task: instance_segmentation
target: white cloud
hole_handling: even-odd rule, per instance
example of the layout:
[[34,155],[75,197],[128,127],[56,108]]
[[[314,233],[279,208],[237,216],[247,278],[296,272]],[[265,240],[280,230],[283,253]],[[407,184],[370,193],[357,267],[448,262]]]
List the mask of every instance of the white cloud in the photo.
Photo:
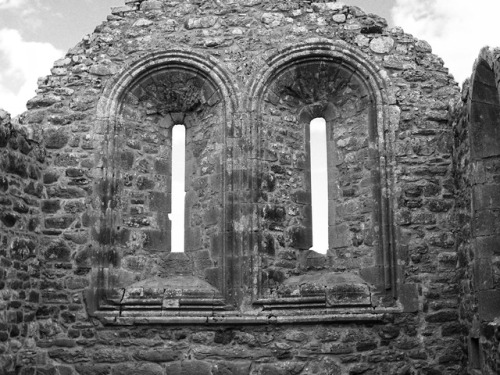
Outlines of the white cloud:
[[22,6],[25,2],[25,0],[0,0],[0,9],[9,9],[18,8]]
[[24,41],[18,30],[8,29],[0,29],[0,107],[8,111],[14,116],[20,114],[26,109],[25,104],[28,100],[34,96],[37,85],[38,78],[49,74],[54,61],[63,56],[63,52],[57,49],[49,43],[32,42]]
[[471,75],[473,64],[481,48],[487,45],[493,47],[500,46],[500,40],[497,29],[500,4],[499,0],[451,0],[396,0],[396,4],[392,10],[393,19],[395,24],[403,27],[405,31],[420,39],[428,41],[433,48],[433,52],[444,59],[445,64],[459,83]]

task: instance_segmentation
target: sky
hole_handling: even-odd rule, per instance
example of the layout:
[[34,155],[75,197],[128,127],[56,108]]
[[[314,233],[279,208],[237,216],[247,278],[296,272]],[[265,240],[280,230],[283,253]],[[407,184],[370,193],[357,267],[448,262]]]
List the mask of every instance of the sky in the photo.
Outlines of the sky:
[[[123,5],[126,0],[0,0],[0,107],[17,116],[25,110],[25,104],[35,93],[37,79],[48,74],[55,60],[64,56],[65,52],[103,21],[110,12],[110,7]],[[370,13],[376,13],[386,18],[391,26],[399,25],[407,32],[430,43],[433,48],[433,52],[442,57],[446,65],[459,83],[471,75],[474,60],[483,46],[500,46],[500,35],[497,31],[497,16],[500,12],[500,0],[342,0],[346,4],[358,6]]]

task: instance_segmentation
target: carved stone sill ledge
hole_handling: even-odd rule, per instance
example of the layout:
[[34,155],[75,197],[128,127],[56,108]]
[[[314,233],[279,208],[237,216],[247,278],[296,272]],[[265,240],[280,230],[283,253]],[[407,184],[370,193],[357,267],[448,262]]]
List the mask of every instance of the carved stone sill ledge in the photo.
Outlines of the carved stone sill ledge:
[[364,309],[354,308],[352,309],[338,309],[308,310],[301,311],[293,310],[286,310],[262,311],[256,314],[244,314],[232,311],[208,314],[208,312],[182,311],[177,312],[169,311],[147,311],[122,311],[100,311],[95,313],[95,317],[99,319],[104,325],[147,325],[151,324],[170,325],[190,325],[195,324],[208,325],[227,324],[231,325],[274,324],[313,323],[319,324],[323,323],[372,322],[383,321],[387,314],[402,313],[402,308],[368,308]]

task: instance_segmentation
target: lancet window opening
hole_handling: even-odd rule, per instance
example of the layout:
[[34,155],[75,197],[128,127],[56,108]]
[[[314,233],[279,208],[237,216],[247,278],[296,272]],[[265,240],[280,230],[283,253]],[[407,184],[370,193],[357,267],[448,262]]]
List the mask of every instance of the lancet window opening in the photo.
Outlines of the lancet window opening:
[[171,159],[172,167],[171,180],[171,212],[169,215],[172,227],[171,244],[171,252],[179,252],[181,253],[185,251],[185,232],[184,228],[185,224],[185,197],[186,193],[185,184],[185,180],[186,138],[186,129],[184,125],[173,125],[171,142],[172,146]]
[[322,118],[316,118],[311,121],[309,125],[310,159],[311,198],[312,218],[312,245],[311,249],[319,253],[326,254],[329,246],[328,238],[329,238],[328,230],[329,226],[328,203],[328,174],[327,151],[326,121]]

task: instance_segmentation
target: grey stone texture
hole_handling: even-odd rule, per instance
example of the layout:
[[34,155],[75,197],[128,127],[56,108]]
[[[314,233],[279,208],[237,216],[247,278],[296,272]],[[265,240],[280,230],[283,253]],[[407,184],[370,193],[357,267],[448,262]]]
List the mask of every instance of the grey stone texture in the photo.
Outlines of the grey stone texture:
[[[498,319],[500,315],[500,102],[499,97],[500,51],[484,49],[462,92],[431,47],[377,16],[336,2],[246,0],[195,1],[135,0],[113,9],[107,19],[55,64],[51,75],[40,80],[36,97],[27,102],[27,111],[14,120],[0,109],[0,374],[110,375],[125,374],[269,374],[497,374],[500,370]],[[327,126],[329,245],[326,255],[312,251],[309,122],[320,116]],[[171,128],[179,123],[186,126],[186,233],[171,233]],[[171,237],[185,236],[185,254],[171,253]]]

